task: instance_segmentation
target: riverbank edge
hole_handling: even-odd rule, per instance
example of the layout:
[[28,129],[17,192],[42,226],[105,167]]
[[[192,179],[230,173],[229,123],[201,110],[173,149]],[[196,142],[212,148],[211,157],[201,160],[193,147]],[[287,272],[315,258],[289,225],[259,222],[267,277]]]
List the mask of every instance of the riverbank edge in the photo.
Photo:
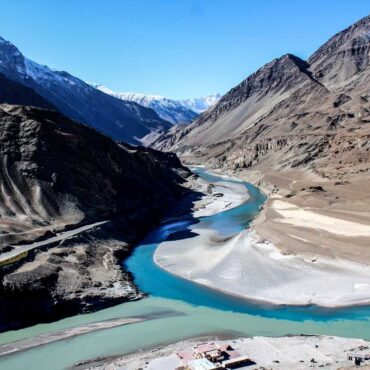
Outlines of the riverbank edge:
[[[338,309],[352,307],[368,306],[370,303],[370,297],[366,298],[362,297],[352,301],[343,302],[337,301],[334,303],[322,302],[318,303],[306,302],[281,301],[264,297],[250,296],[243,294],[239,294],[223,288],[216,284],[204,283],[197,281],[181,273],[178,268],[176,272],[168,268],[160,261],[161,259],[160,251],[161,245],[159,245],[154,252],[153,259],[156,265],[165,270],[171,274],[191,281],[192,283],[205,286],[216,291],[218,291],[231,296],[238,297],[255,304],[267,304],[278,307],[286,306],[301,307],[307,307],[314,306],[327,309]],[[247,180],[242,177],[235,177],[235,174],[229,172],[226,174],[213,170],[206,169],[206,167],[201,165],[189,165],[188,168],[203,168],[209,174],[223,178],[242,182]],[[338,259],[332,259],[323,257],[322,260],[326,260],[331,263],[335,263],[339,268],[342,264],[351,263],[360,267],[367,267],[367,265],[356,262],[349,261]],[[261,237],[256,228],[255,225],[262,213],[261,211],[252,222],[249,231],[252,234],[256,235],[258,239],[262,241],[267,239]],[[268,197],[264,204],[261,208],[263,209],[271,196],[275,191],[268,190],[269,188],[267,184],[262,192],[260,188],[257,189]],[[317,256],[311,256],[308,254],[297,255],[303,259],[314,258]],[[256,187],[261,184],[261,180],[257,181],[249,182]],[[205,230],[197,230],[201,239]],[[271,242],[270,243],[277,251],[281,251]],[[235,207],[242,204],[243,200],[238,204],[234,204]],[[189,227],[197,229],[197,225]],[[258,245],[258,241],[254,244]]]

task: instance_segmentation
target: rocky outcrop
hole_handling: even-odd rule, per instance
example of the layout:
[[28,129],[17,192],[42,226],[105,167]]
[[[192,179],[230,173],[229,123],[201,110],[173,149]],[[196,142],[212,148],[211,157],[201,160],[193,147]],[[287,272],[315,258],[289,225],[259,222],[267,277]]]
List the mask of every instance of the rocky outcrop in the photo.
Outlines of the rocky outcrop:
[[3,250],[11,250],[15,244],[29,243],[36,238],[48,238],[62,229],[103,221],[108,222],[89,231],[29,253],[26,259],[0,268],[0,330],[53,319],[75,313],[88,311],[142,296],[130,282],[130,276],[120,268],[120,260],[130,252],[132,245],[154,225],[173,201],[190,192],[184,185],[190,172],[182,166],[176,155],[116,142],[86,126],[70,120],[58,112],[22,106],[0,105],[0,231]]
[[276,96],[282,94],[290,89],[294,89],[302,84],[308,84],[313,82],[307,69],[309,64],[292,54],[287,54],[267,64],[238,85],[230,90],[227,94],[222,97],[214,109],[206,113],[199,119],[198,124],[200,125],[208,120],[216,121],[221,115],[236,108],[248,99],[258,96],[265,96],[272,93]]
[[143,293],[139,292],[132,282],[130,274],[121,268],[120,263],[130,252],[132,244],[145,230],[145,225],[142,231],[137,230],[120,232],[116,224],[110,223],[109,225],[67,240],[60,244],[56,244],[29,256],[27,260],[20,265],[3,267],[1,272],[2,282],[0,303],[1,307],[0,316],[0,331],[8,330],[41,322],[49,321],[84,312],[93,311],[116,304],[143,297]]
[[367,16],[351,26],[335,35],[317,50],[308,60],[313,76],[330,89],[334,90],[343,86],[354,76],[368,68],[370,64],[370,16]]

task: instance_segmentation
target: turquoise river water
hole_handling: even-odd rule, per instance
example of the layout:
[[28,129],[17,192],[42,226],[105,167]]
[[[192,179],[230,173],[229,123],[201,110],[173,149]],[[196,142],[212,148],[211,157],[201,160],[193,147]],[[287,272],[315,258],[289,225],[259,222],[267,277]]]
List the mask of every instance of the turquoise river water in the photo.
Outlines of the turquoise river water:
[[[191,224],[200,220],[188,218],[182,220],[161,225],[136,247],[133,253],[124,263],[125,268],[132,272],[136,284],[150,296],[139,301],[122,304],[90,314],[79,315],[54,322],[0,334],[0,345],[89,323],[124,317],[141,316],[151,316],[157,313],[163,313],[160,317],[138,323],[92,332],[12,354],[0,358],[0,369],[8,370],[27,369],[44,370],[67,369],[77,362],[92,358],[122,354],[154,347],[192,337],[208,335],[247,336],[261,335],[268,336],[279,336],[289,334],[323,334],[362,338],[370,340],[370,307],[356,307],[341,309],[325,309],[314,306],[303,307],[258,305],[248,301],[206,288],[168,273],[157,266],[153,261],[153,254],[159,243],[169,238],[188,238],[193,236],[188,229]],[[248,225],[258,212],[265,199],[264,195],[252,185],[245,183],[250,195],[249,199],[238,207],[202,219],[208,227],[216,230],[223,235],[232,235],[239,232]],[[194,169],[201,176],[211,182],[235,180],[221,178],[210,174],[201,169]]]

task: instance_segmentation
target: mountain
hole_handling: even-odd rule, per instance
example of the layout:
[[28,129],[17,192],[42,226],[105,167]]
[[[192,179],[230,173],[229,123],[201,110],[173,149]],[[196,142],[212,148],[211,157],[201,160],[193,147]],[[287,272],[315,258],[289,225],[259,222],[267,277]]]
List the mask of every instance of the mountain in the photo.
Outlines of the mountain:
[[[156,203],[176,192],[176,176],[171,167],[183,168],[174,154],[164,154],[151,149],[135,148],[123,143],[118,143],[86,126],[72,121],[58,112],[22,106],[0,105],[1,136],[0,147],[2,161],[1,168],[0,219],[13,219],[11,227],[14,233],[17,219],[23,225],[24,220],[40,227],[54,223],[67,224],[81,222],[94,222],[99,219],[109,219],[120,215],[126,217],[130,213],[135,213],[137,208],[149,208],[142,205],[147,201],[154,207]],[[160,187],[162,192],[154,191]]]
[[221,94],[214,94],[206,97],[204,97],[187,99],[178,101],[183,105],[183,106],[188,108],[199,114],[205,111],[216,104],[219,100],[221,98]]
[[[270,124],[271,120],[281,120],[282,113],[289,118],[293,116],[298,102],[305,103],[308,96],[321,98],[327,91],[323,86],[311,78],[307,63],[295,56],[287,54],[270,62],[224,95],[214,107],[206,111],[192,124],[184,128],[173,128],[158,139],[155,145],[163,149],[187,150],[187,147],[192,146],[204,152],[216,164],[230,164],[229,162],[223,163],[224,152],[229,151],[231,142],[233,148],[240,143],[243,147],[252,142],[264,139],[268,134],[272,137],[281,136],[283,130],[291,134],[290,122],[285,121],[278,124]],[[245,159],[239,152],[234,159],[239,163],[249,162],[249,155],[254,158],[254,153],[249,153],[246,147],[244,151]],[[292,102],[287,103],[287,99],[291,98]],[[215,152],[214,146],[219,152]]]
[[152,110],[135,103],[121,100],[99,91],[83,81],[63,71],[55,71],[45,66],[39,64],[23,56],[17,48],[8,41],[0,37],[0,72],[9,79],[22,84],[32,89],[39,95],[51,103],[61,112],[72,119],[86,124],[115,139],[124,141],[133,144],[140,144],[140,138],[152,133],[156,133],[164,131],[171,127],[170,123],[162,119]]
[[199,115],[192,110],[186,107],[178,101],[170,99],[157,95],[148,95],[136,93],[124,92],[114,92],[107,88],[101,85],[92,84],[92,86],[105,93],[125,101],[130,101],[135,102],[145,107],[153,109],[161,118],[165,120],[174,124],[188,123],[192,121]]
[[[27,257],[17,263],[2,266],[0,270],[0,331],[84,311],[88,311],[141,296],[131,282],[130,275],[121,269],[120,262],[129,251],[133,243],[144,236],[170,204],[189,192],[183,185],[190,173],[173,154],[162,153],[149,148],[135,147],[116,142],[87,126],[72,121],[58,112],[31,107],[12,105],[0,105],[0,174],[0,221],[1,237],[0,252],[18,251],[13,245],[25,244],[58,236],[63,229],[71,232],[85,225],[94,225],[90,230],[78,233],[72,238],[50,243],[47,247],[29,252]],[[96,222],[106,222],[96,226]]]
[[258,185],[270,196],[252,227],[258,235],[272,242],[287,254],[303,253],[312,256],[320,255],[349,259],[362,263],[370,263],[370,237],[360,233],[349,236],[339,226],[336,233],[325,226],[340,224],[348,219],[360,229],[370,223],[369,210],[370,204],[370,15],[331,38],[306,61],[288,53],[268,63],[225,94],[216,105],[203,113],[192,123],[185,127],[173,127],[153,142],[154,148],[176,152],[182,160],[190,164],[200,164],[227,172]]
[[[366,17],[354,25],[336,35],[321,47],[306,62],[291,54],[287,54],[268,63],[225,94],[214,107],[205,112],[195,121],[186,127],[174,127],[157,139],[153,147],[185,153],[198,160],[203,160],[215,167],[232,169],[272,167],[276,169],[301,167],[313,170],[317,174],[324,175],[331,171],[333,176],[340,176],[351,165],[350,171],[354,173],[362,170],[368,146],[367,135],[369,128],[368,122],[370,118],[369,101],[370,60],[369,56],[370,34],[370,18]],[[358,146],[353,147],[354,136],[358,142]],[[343,159],[344,150],[348,155]]]

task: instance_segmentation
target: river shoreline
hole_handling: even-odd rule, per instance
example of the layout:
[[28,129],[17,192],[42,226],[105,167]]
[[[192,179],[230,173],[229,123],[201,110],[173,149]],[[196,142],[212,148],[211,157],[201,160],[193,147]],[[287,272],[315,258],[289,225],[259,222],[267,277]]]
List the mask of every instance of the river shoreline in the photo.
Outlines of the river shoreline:
[[[287,255],[283,253],[271,243],[259,236],[254,230],[242,231],[226,238],[217,231],[210,228],[204,220],[188,228],[195,237],[185,240],[171,240],[162,242],[155,251],[154,258],[155,263],[169,272],[219,291],[244,298],[256,302],[278,305],[306,306],[313,305],[328,308],[337,308],[361,305],[368,305],[370,301],[370,270],[367,265],[338,258],[335,259],[314,254],[301,254]],[[202,209],[193,212],[193,217],[212,216],[222,211],[221,196],[209,202],[202,200],[203,204]],[[236,208],[249,200],[242,196],[240,191],[236,191],[234,195],[234,201],[228,209]],[[230,198],[230,192],[244,185],[240,182],[233,184],[235,188],[229,188],[226,196]],[[218,193],[222,192],[222,187],[218,187]],[[223,181],[217,184],[224,185]]]

